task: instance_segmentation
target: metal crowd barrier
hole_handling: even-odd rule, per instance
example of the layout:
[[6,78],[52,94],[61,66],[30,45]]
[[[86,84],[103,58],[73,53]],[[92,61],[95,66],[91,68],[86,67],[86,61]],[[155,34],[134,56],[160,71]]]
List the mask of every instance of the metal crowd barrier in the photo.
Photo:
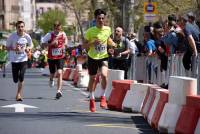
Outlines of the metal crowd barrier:
[[178,54],[174,54],[169,57],[168,58],[168,68],[166,72],[161,72],[160,69],[160,64],[161,64],[160,60],[157,56],[149,58],[149,57],[143,55],[138,57],[139,56],[133,55],[131,66],[129,72],[129,79],[132,79],[140,81],[147,83],[162,85],[162,83],[166,83],[167,84],[169,80],[169,76],[181,76],[197,78],[197,82],[198,94],[200,94],[200,73],[198,73],[198,69],[200,69],[200,53],[197,58],[198,59],[193,58],[192,61],[194,66],[193,66],[191,70],[187,71],[184,68],[182,61],[183,57],[183,53],[176,53]]

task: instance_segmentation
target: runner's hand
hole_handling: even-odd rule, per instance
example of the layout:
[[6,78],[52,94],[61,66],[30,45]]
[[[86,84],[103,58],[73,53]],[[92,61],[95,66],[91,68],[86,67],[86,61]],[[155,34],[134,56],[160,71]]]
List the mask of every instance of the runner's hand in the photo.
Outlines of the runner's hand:
[[114,49],[110,48],[109,50],[108,48],[108,53],[112,55],[113,57],[114,53]]
[[57,46],[58,44],[58,40],[56,39],[54,39],[51,44],[52,45]]

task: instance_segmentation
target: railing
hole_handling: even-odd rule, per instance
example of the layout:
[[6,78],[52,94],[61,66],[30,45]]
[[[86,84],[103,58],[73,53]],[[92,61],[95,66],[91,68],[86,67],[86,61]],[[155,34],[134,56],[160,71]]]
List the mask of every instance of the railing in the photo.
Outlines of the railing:
[[183,53],[177,53],[179,54],[174,54],[169,57],[168,58],[168,65],[167,71],[160,72],[160,66],[161,62],[159,58],[157,56],[149,58],[149,57],[142,55],[144,56],[133,56],[131,66],[129,72],[129,79],[132,79],[140,81],[147,83],[151,83],[161,85],[164,83],[166,83],[167,84],[169,80],[169,76],[183,76],[197,78],[197,82],[198,94],[200,94],[200,73],[198,73],[198,67],[200,70],[200,53],[197,58],[198,59],[192,58],[193,65],[191,70],[185,70],[182,61],[183,57]]

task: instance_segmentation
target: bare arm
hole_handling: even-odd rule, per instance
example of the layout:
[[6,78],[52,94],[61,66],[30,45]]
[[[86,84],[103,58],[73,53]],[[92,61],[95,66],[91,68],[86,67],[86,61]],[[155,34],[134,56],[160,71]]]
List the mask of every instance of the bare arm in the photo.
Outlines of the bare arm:
[[194,55],[197,56],[197,50],[194,39],[192,36],[193,35],[189,35],[187,38],[190,46],[192,48],[193,52]]
[[130,54],[130,49],[128,47],[128,49],[122,52],[121,51],[121,55],[126,55]]

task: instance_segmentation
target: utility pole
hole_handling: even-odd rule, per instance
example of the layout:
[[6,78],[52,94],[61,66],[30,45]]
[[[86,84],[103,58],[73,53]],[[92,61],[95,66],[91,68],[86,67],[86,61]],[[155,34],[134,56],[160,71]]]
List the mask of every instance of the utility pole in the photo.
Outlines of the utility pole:
[[129,21],[129,25],[128,32],[134,32],[134,17],[135,19],[134,15],[135,17],[134,12],[134,8],[135,0],[130,0],[130,12]]

